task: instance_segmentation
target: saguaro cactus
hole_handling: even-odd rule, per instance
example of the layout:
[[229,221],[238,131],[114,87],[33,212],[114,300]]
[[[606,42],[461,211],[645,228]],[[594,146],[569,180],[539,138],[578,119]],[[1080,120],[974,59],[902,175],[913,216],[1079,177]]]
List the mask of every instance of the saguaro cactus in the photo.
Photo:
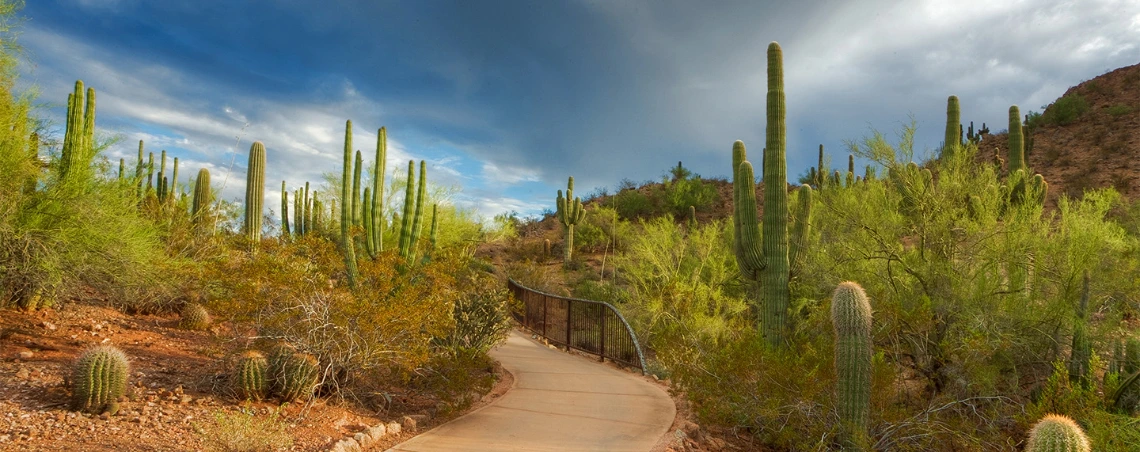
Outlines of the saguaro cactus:
[[564,263],[571,262],[573,249],[574,229],[575,225],[583,219],[585,214],[580,198],[573,196],[574,184],[574,180],[572,176],[568,180],[568,186],[565,197],[563,197],[562,191],[558,190],[556,201],[556,214],[559,221],[562,225],[565,233],[564,252]]
[[414,215],[412,219],[410,238],[408,244],[408,263],[415,262],[416,250],[416,246],[422,230],[423,218],[423,214],[426,192],[426,162],[421,159]]
[[249,241],[255,246],[261,237],[261,221],[264,192],[264,179],[266,159],[266,152],[264,144],[256,140],[251,146],[248,164],[245,203],[245,216],[243,231]]
[[810,236],[811,213],[813,202],[813,191],[809,185],[803,184],[798,190],[795,211],[794,222],[791,228],[791,235],[789,253],[790,275],[798,273],[803,267],[805,259],[805,252],[808,246],[807,241]]
[[1014,105],[1009,108],[1009,128],[1008,137],[1009,143],[1008,172],[1011,174],[1018,170],[1023,170],[1028,172],[1025,163],[1023,128],[1021,122],[1021,116],[1019,112],[1018,106]]
[[143,183],[143,175],[145,167],[143,158],[144,156],[144,141],[140,139],[139,144],[136,171],[135,176],[137,187],[136,187],[138,199],[142,200],[145,194]]
[[414,161],[409,160],[408,164],[407,181],[404,199],[404,204],[401,217],[401,226],[399,238],[399,252],[401,257],[408,258],[409,244],[412,221],[412,217],[414,209],[414,195],[415,191],[414,180]]
[[118,411],[118,400],[126,391],[129,368],[127,357],[120,349],[110,345],[104,345],[91,348],[84,352],[75,363],[72,374],[73,392],[73,409],[96,413],[108,412],[113,415]]
[[290,235],[291,230],[290,225],[289,214],[288,193],[286,187],[286,183],[283,179],[281,189],[281,210],[282,222],[281,235],[282,239],[287,239]]
[[867,427],[870,409],[872,350],[872,309],[863,288],[856,283],[848,281],[839,284],[832,296],[831,318],[833,323],[835,335],[835,366],[837,377],[837,408],[846,442],[850,445],[857,445],[867,436]]
[[1089,274],[1086,270],[1083,277],[1083,291],[1077,310],[1077,316],[1074,324],[1070,359],[1068,366],[1069,378],[1074,384],[1087,385],[1090,381],[1089,375],[1091,354],[1091,346],[1088,335],[1087,310],[1089,295]]
[[361,204],[360,200],[361,192],[361,175],[363,164],[361,151],[357,150],[355,154],[355,161],[353,171],[353,180],[351,205],[352,211],[352,222],[353,226],[361,226]]
[[960,146],[961,132],[960,106],[958,96],[950,95],[947,101],[947,116],[942,154],[942,159],[947,159],[953,156]]
[[95,115],[95,91],[92,87],[87,90],[86,99],[83,91],[84,86],[82,81],[76,81],[74,93],[70,94],[68,98],[67,117],[64,140],[61,150],[61,156],[59,169],[61,181],[74,178],[78,174],[86,174],[94,155],[92,151]]
[[211,197],[210,176],[208,169],[203,168],[199,170],[196,180],[192,206],[192,214],[194,222],[200,225],[212,201]]
[[377,255],[383,251],[383,234],[385,223],[382,210],[383,206],[384,186],[386,167],[386,129],[382,126],[378,131],[378,134],[373,179],[372,199],[370,209],[372,230],[369,238],[373,243],[373,248]]
[[[350,197],[350,172],[352,168],[352,123],[349,119],[346,123],[345,142],[343,156],[342,190],[341,195],[341,244],[346,267],[346,274],[349,287],[354,289],[357,273],[355,251],[352,237],[350,232],[352,223]],[[310,207],[306,206],[307,214]]]
[[787,201],[785,101],[783,87],[782,52],[778,44],[773,42],[768,47],[768,83],[766,145],[763,158],[764,206],[763,223],[758,222],[753,168],[747,157],[744,142],[736,141],[733,146],[734,220],[735,232],[734,249],[742,275],[754,285],[759,284],[761,312],[760,326],[769,345],[778,346],[783,342],[790,296],[788,286],[790,275],[788,231],[788,205]]
[[372,240],[373,232],[372,214],[371,210],[372,202],[372,198],[371,187],[365,187],[362,202],[362,221],[365,235],[363,240],[366,251],[371,258],[377,257],[377,252],[374,246],[374,241]]
[[1084,432],[1077,423],[1067,416],[1054,414],[1049,414],[1042,418],[1030,431],[1026,452],[1088,452],[1092,451],[1090,442]]
[[815,181],[817,188],[822,190],[825,184],[827,177],[827,172],[824,166],[824,148],[823,144],[819,144],[818,160],[818,164],[816,174],[816,181]]

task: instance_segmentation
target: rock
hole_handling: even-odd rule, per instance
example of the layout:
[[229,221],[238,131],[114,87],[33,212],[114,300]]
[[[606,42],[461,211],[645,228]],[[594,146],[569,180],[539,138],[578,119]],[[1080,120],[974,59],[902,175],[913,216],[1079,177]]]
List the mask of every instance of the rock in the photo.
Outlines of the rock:
[[342,445],[342,449],[346,452],[358,452],[362,451],[361,445],[354,439],[348,438],[340,442]]
[[682,420],[680,428],[686,433],[690,436],[696,436],[700,429],[699,425],[688,420]]
[[387,432],[384,424],[379,424],[368,429],[369,435],[373,437],[374,440],[378,440],[385,436]]
[[401,424],[394,422],[389,422],[386,426],[388,433],[393,435],[400,434],[402,430]]
[[401,424],[404,430],[415,431],[418,423],[417,419],[416,419],[411,416],[404,416],[401,420]]
[[182,404],[189,404],[193,399],[191,396],[187,395],[182,395],[180,398],[179,403]]
[[19,379],[26,379],[30,378],[30,371],[26,368],[22,368],[17,372],[16,377]]
[[370,437],[364,432],[359,432],[352,436],[354,440],[363,447],[366,447],[372,442]]
[[19,353],[19,357],[24,360],[28,360],[33,358],[35,356],[34,352],[30,351],[23,351]]
[[722,439],[714,437],[709,437],[707,440],[707,444],[709,448],[713,451],[719,451],[723,450],[727,447],[727,443]]

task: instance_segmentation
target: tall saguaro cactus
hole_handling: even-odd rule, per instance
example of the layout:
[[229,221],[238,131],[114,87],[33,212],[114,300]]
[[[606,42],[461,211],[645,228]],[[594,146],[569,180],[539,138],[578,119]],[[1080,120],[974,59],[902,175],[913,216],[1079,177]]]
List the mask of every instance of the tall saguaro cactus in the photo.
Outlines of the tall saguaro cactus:
[[251,146],[248,165],[245,201],[245,218],[243,231],[249,241],[255,246],[261,240],[261,226],[264,192],[264,181],[266,158],[266,150],[264,144],[256,140]]
[[572,258],[574,231],[575,225],[583,219],[585,214],[580,198],[573,196],[574,186],[574,180],[572,176],[568,178],[568,187],[564,198],[562,191],[558,190],[556,201],[556,214],[559,221],[562,225],[565,233],[564,254],[564,263],[569,263]]
[[203,168],[199,170],[195,184],[194,194],[192,204],[192,214],[193,220],[197,225],[201,225],[211,202],[210,172],[207,169]]
[[353,171],[353,180],[351,205],[352,211],[352,226],[361,226],[361,205],[360,201],[361,191],[361,175],[363,164],[361,151],[357,150],[355,154],[355,161]]
[[[768,47],[768,82],[766,144],[763,159],[764,206],[763,223],[758,222],[753,167],[747,159],[744,143],[740,141],[734,143],[733,149],[735,252],[742,275],[760,288],[761,326],[764,336],[769,346],[779,346],[783,341],[786,327],[790,294],[788,286],[790,275],[788,227],[788,205],[787,201],[785,100],[783,88],[782,53],[779,45],[773,41]],[[799,211],[810,212],[810,207]]]
[[288,193],[286,187],[286,182],[283,179],[281,189],[281,212],[282,218],[281,237],[286,240],[290,235],[291,230],[290,225],[289,214]]
[[382,210],[383,206],[384,186],[386,167],[386,127],[381,127],[378,131],[377,143],[373,177],[372,199],[370,208],[371,218],[371,233],[369,238],[372,242],[376,255],[383,252],[383,233],[385,224]]
[[956,96],[952,95],[948,97],[947,106],[947,120],[945,128],[944,142],[942,154],[942,159],[947,159],[954,155],[960,146],[961,133],[960,110],[959,100]]
[[857,444],[867,435],[867,427],[870,410],[872,352],[872,309],[863,288],[856,283],[848,281],[839,284],[833,293],[831,314],[835,335],[835,366],[837,377],[837,408],[842,427],[842,431],[849,446]]
[[67,119],[64,140],[61,150],[61,156],[59,169],[61,181],[74,178],[78,174],[84,174],[88,171],[94,153],[92,153],[95,115],[95,91],[92,87],[88,89],[85,98],[83,90],[84,86],[82,81],[76,81],[74,93],[68,95]]
[[415,261],[416,251],[416,245],[422,230],[423,220],[422,222],[426,191],[426,162],[421,159],[420,164],[419,178],[414,213],[412,220],[410,235],[408,243],[407,259],[410,264]]
[[354,288],[357,274],[355,251],[352,237],[350,233],[352,224],[350,196],[350,172],[353,166],[352,143],[352,123],[349,119],[346,123],[345,140],[344,145],[341,202],[341,240],[346,268],[347,281],[350,288]]
[[1008,135],[1009,145],[1008,168],[1009,175],[1018,170],[1023,170],[1028,173],[1025,163],[1024,142],[1023,130],[1018,106],[1014,105],[1009,108],[1009,130]]

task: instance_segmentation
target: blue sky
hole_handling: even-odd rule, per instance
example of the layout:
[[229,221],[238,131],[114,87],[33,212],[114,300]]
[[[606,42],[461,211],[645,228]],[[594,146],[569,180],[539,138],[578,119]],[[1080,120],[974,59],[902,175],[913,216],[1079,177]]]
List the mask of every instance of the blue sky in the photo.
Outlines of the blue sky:
[[43,116],[62,124],[64,100],[77,78],[98,90],[98,125],[105,134],[124,138],[108,155],[133,160],[140,139],[154,152],[164,149],[183,160],[183,176],[209,167],[216,185],[230,174],[222,196],[239,200],[244,189],[245,161],[251,140],[262,140],[268,148],[267,198],[277,199],[281,179],[292,187],[321,180],[321,172],[339,172],[345,119],[354,121],[354,144],[371,160],[377,128],[387,126],[389,141],[388,171],[405,171],[408,159],[427,159],[432,182],[463,187],[451,201],[487,217],[512,210],[528,215],[553,208],[555,193],[574,175],[578,194],[659,177],[678,161],[702,176],[727,177],[733,140],[741,139],[758,153],[764,138],[765,49],[770,41],[781,42],[785,59],[789,176],[794,178],[814,163],[821,142],[836,163],[846,159],[844,141],[861,138],[874,128],[893,135],[912,115],[918,124],[917,148],[937,148],[944,128],[946,96],[960,96],[964,121],[987,122],[993,132],[1003,129],[1010,104],[1037,111],[1077,83],[1116,68],[1140,63],[1140,3],[1131,0],[1037,1],[715,1],[401,1],[27,0],[20,42],[29,53],[22,82],[38,86]]

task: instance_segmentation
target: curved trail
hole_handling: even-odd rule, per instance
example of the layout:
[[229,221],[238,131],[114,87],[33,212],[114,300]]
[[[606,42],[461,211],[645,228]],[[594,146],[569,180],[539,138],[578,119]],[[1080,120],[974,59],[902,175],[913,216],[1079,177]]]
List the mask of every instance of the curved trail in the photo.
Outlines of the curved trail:
[[556,350],[531,340],[516,331],[512,331],[506,342],[491,350],[490,355],[515,377],[515,385],[495,402],[388,449],[393,452],[526,451],[628,451],[649,452],[668,430],[675,416],[675,404],[665,391],[635,375]]

